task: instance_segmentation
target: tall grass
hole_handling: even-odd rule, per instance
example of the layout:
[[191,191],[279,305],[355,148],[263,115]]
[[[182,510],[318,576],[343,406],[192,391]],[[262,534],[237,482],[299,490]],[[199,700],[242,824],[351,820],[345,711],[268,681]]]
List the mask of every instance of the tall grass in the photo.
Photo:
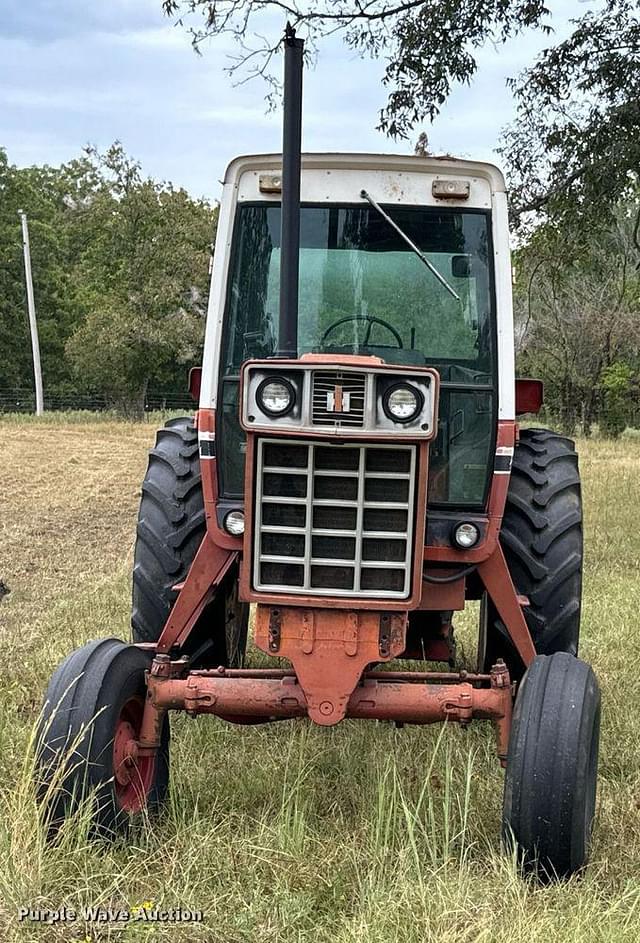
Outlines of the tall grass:
[[[87,808],[70,820],[57,843],[49,846],[36,810],[32,770],[32,732],[49,675],[65,654],[91,637],[127,636],[132,537],[141,475],[154,430],[144,425],[90,424],[85,427],[0,423],[0,493],[8,497],[8,509],[0,519],[0,574],[12,591],[0,604],[0,630],[5,656],[0,692],[0,937],[1,941],[168,940],[210,943],[307,943],[423,943],[427,941],[635,941],[640,923],[640,746],[637,706],[640,701],[640,531],[634,522],[640,502],[640,441],[580,443],[586,505],[586,575],[582,654],[593,663],[601,681],[604,705],[598,810],[591,866],[583,878],[543,889],[520,877],[513,861],[499,850],[499,825],[503,775],[496,761],[492,729],[484,725],[397,729],[382,723],[347,722],[324,730],[299,721],[240,728],[209,718],[172,717],[172,788],[167,809],[112,845],[87,840]],[[203,924],[103,926],[80,920],[62,927],[17,921],[18,907],[133,907],[143,902],[204,911]],[[475,651],[471,611],[457,621],[468,661]]]

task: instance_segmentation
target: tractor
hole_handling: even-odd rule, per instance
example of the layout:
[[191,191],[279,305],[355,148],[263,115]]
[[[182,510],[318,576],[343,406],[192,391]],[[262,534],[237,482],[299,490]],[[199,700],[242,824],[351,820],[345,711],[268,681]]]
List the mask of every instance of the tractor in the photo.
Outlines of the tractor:
[[[416,724],[492,722],[498,762],[506,769],[501,836],[525,869],[545,879],[568,877],[586,865],[595,810],[601,696],[593,670],[577,657],[581,607],[582,523],[578,459],[571,440],[541,428],[519,428],[518,416],[539,412],[543,389],[537,380],[516,379],[507,198],[503,176],[492,164],[450,158],[301,152],[303,43],[289,28],[285,35],[283,153],[235,158],[225,173],[213,263],[203,362],[189,377],[198,405],[194,417],[170,420],[158,433],[142,488],[133,574],[132,640],[99,639],[71,653],[51,677],[37,733],[38,789],[52,834],[84,800],[93,803],[93,834],[110,838],[166,799],[169,779],[169,713],[176,710],[244,725],[296,718],[331,727],[346,718]],[[453,615],[479,600],[477,665],[463,667],[456,656]],[[244,663],[252,607],[252,642],[265,656],[255,668]]]

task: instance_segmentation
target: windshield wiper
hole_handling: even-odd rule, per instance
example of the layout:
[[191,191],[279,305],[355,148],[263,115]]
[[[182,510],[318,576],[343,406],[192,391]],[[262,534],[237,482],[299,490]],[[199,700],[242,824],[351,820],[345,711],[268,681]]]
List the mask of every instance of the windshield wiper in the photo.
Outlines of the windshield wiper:
[[366,190],[362,189],[360,193],[361,197],[368,201],[373,207],[400,236],[437,279],[457,301],[460,301],[460,297],[444,277],[409,237],[368,193]]

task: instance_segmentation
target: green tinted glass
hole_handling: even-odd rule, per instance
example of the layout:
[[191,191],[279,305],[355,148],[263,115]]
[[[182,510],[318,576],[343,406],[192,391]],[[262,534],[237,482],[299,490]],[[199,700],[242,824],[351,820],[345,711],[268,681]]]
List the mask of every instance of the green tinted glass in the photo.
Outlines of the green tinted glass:
[[[484,501],[494,429],[494,333],[491,285],[490,216],[483,212],[462,212],[420,207],[384,207],[442,276],[440,281],[382,216],[370,205],[301,207],[298,352],[374,354],[393,364],[426,364],[437,367],[443,382],[438,439],[433,449],[430,500],[441,504],[478,505]],[[237,380],[241,364],[247,359],[273,356],[278,347],[280,207],[274,204],[240,205],[235,226],[222,352],[221,391],[223,441],[219,443],[222,493],[242,494],[243,438],[237,419]],[[483,387],[474,395],[463,388]]]

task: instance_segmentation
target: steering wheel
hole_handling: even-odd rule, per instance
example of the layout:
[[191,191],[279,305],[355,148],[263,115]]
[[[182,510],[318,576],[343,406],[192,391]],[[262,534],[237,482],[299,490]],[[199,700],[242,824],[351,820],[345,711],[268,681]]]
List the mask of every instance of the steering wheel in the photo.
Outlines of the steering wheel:
[[362,346],[368,346],[373,326],[377,324],[381,325],[392,334],[397,344],[397,349],[403,349],[403,342],[400,334],[391,324],[379,317],[366,315],[355,315],[339,319],[329,326],[322,336],[320,343],[324,348],[327,337],[338,327],[346,323],[362,321],[368,322],[368,326]]

